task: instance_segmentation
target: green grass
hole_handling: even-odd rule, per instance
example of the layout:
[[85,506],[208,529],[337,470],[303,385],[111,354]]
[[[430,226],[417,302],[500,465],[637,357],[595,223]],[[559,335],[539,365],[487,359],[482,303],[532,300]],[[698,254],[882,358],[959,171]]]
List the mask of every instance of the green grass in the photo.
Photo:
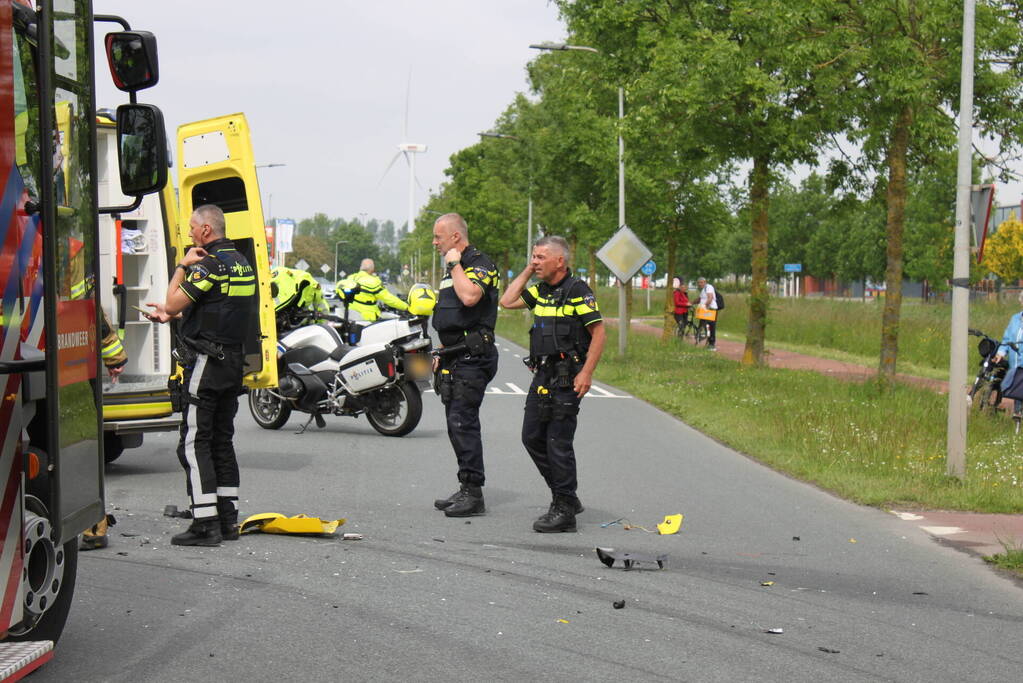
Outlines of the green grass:
[[985,556],[983,559],[987,562],[999,568],[1010,572],[1023,579],[1023,548],[1016,546],[1007,545],[1003,543],[1005,549],[1005,553],[1000,553],[990,556]]
[[[879,363],[882,300],[842,300],[826,298],[771,298],[769,307],[767,333],[768,346],[875,367]],[[904,300],[900,316],[898,372],[946,380],[949,365],[951,305],[941,303],[926,304],[911,300]],[[970,327],[976,328],[999,340],[1010,317],[1021,309],[1013,296],[1006,303],[970,302]],[[726,338],[744,340],[748,318],[747,295],[728,293],[726,309],[719,315],[718,332]],[[650,292],[650,308],[646,306],[647,292],[638,289],[634,291],[632,317],[649,318],[648,322],[656,325],[663,319],[664,289]],[[617,317],[617,289],[602,288],[597,292],[602,312],[609,317]],[[970,337],[968,363],[972,369],[979,358],[975,351],[977,338]]]
[[[945,474],[945,429],[947,398],[928,390],[900,385],[883,392],[873,383],[842,382],[811,372],[764,368],[750,369],[712,353],[670,340],[666,346],[656,336],[633,333],[629,338],[626,360],[617,359],[614,331],[596,374],[598,380],[617,386],[676,416],[714,438],[782,472],[825,488],[844,498],[871,506],[965,510],[995,513],[1023,513],[1023,438],[1013,438],[1011,421],[1003,415],[971,417],[968,433],[967,478],[962,482]],[[497,334],[524,344],[529,321],[520,314],[501,314]]]

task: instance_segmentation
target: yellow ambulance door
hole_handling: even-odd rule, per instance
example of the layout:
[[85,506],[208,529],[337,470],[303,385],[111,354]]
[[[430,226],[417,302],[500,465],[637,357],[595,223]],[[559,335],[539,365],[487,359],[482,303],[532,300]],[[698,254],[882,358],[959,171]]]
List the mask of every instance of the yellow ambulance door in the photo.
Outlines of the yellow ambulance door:
[[245,347],[246,355],[245,384],[251,388],[275,386],[277,382],[276,351],[276,332],[273,300],[270,293],[270,270],[262,210],[248,124],[243,114],[239,113],[183,125],[178,128],[178,147],[179,207],[177,226],[178,240],[175,258],[180,260],[182,252],[180,247],[189,245],[188,220],[194,208],[206,204],[215,204],[225,212],[227,236],[255,269],[257,281],[257,302]]

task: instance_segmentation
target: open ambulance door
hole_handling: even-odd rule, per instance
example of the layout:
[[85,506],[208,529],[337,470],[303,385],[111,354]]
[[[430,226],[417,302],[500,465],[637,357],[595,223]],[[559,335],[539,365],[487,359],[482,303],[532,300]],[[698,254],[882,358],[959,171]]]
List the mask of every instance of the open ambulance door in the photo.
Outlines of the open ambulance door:
[[175,262],[179,261],[190,242],[188,221],[194,209],[205,204],[215,204],[223,210],[226,218],[226,235],[254,268],[257,280],[257,296],[245,347],[245,385],[251,388],[277,386],[276,333],[273,301],[270,291],[270,270],[261,203],[248,125],[243,114],[237,113],[180,126],[178,132],[179,217],[173,252]]

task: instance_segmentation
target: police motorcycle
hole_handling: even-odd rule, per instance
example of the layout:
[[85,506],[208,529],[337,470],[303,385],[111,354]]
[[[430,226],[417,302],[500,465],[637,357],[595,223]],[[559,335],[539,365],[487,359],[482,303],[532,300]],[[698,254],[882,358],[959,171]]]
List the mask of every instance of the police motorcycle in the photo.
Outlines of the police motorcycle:
[[353,416],[364,414],[372,427],[384,436],[405,436],[419,424],[422,413],[421,383],[425,384],[432,374],[431,342],[426,326],[437,296],[427,285],[417,284],[411,288],[408,298],[410,317],[389,319],[371,323],[350,319],[347,305],[354,297],[354,292],[345,292],[344,318],[313,309],[279,311],[278,350],[278,387],[249,391],[249,407],[255,421],[264,429],[278,429],[286,423],[294,410],[311,415],[299,434],[313,421],[322,430],[326,425],[323,415]]

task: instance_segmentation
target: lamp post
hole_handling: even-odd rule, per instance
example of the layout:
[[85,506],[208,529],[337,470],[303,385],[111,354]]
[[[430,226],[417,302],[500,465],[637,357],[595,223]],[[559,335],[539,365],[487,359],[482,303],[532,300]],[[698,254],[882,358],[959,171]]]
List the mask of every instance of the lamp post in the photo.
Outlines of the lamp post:
[[[525,261],[526,268],[530,264],[532,249],[533,235],[532,226],[533,207],[532,198],[532,165],[530,165],[530,174],[529,185],[527,195],[528,200],[527,213],[527,233]],[[479,132],[478,136],[487,138],[504,139],[516,141],[524,144],[526,142],[522,138],[512,135],[493,132]]]
[[[618,86],[618,115],[619,123],[618,146],[618,216],[619,228],[625,226],[625,183],[624,142],[621,130],[621,123],[624,118],[624,87]],[[619,329],[618,350],[619,356],[624,356],[626,347],[627,333],[630,322],[627,315],[625,289],[625,283],[619,280],[619,294],[618,298],[619,318]],[[570,45],[563,43],[544,42],[530,45],[530,48],[547,51],[584,51],[600,54],[599,50],[588,46]]]

